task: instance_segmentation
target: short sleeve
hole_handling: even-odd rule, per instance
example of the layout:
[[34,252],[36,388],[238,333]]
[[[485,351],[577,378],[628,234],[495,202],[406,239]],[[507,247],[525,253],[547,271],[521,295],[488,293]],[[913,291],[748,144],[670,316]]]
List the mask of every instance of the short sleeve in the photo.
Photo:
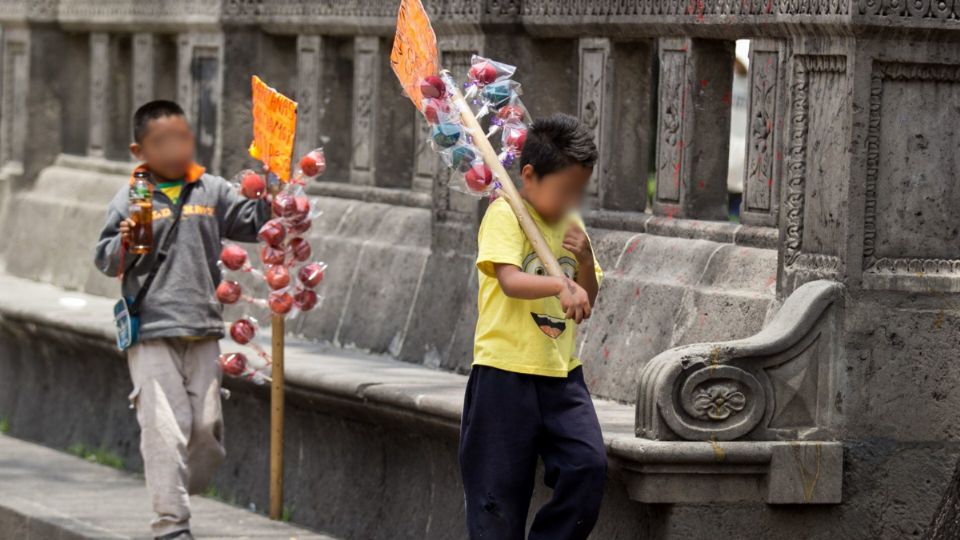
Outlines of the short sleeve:
[[524,254],[523,251],[525,238],[518,221],[512,210],[506,202],[500,199],[489,206],[481,224],[478,236],[478,254],[476,263],[478,270],[488,276],[495,277],[495,264],[510,264],[522,268]]

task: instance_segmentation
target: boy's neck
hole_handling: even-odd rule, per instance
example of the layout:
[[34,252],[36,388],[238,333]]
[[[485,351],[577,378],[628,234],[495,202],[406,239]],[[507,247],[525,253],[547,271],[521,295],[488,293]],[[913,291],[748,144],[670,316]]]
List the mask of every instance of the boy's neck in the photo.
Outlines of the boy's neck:
[[539,211],[531,200],[526,192],[521,188],[519,192],[522,199],[532,211],[537,215],[534,216],[538,218],[546,224],[553,225],[561,220],[551,220],[546,218],[543,213]]

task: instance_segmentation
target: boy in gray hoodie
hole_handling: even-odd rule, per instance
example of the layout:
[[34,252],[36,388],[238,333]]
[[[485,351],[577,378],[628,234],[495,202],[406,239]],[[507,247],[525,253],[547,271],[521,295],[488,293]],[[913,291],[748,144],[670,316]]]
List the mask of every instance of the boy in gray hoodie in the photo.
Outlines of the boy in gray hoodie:
[[95,265],[108,276],[122,275],[123,297],[134,298],[156,262],[158,247],[168,233],[178,207],[182,205],[180,225],[174,231],[167,258],[163,261],[141,305],[139,341],[128,349],[128,363],[133,384],[130,400],[137,412],[147,488],[157,515],[151,524],[155,538],[191,540],[189,496],[203,490],[224,458],[218,339],[224,335],[221,307],[214,294],[221,277],[218,261],[222,238],[253,243],[261,226],[271,217],[267,201],[246,199],[225,179],[208,174],[194,162],[195,137],[181,107],[170,101],[153,101],[142,106],[134,115],[134,142],[129,149],[142,164],[136,170],[148,173],[153,194],[153,249],[143,256],[125,252],[134,222],[129,218],[128,187],[120,190],[109,205],[106,222],[96,248]]

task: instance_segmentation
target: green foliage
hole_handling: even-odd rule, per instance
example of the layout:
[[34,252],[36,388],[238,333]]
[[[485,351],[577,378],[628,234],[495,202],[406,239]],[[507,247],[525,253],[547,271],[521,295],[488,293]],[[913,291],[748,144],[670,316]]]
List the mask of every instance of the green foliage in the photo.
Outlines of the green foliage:
[[67,448],[67,452],[91,462],[122,470],[124,469],[124,463],[122,458],[118,455],[104,448],[92,448],[87,446],[82,443],[75,443]]
[[289,507],[285,505],[282,510],[281,521],[289,523],[292,519],[293,513],[293,506]]
[[0,434],[8,434],[10,429],[10,424],[8,419],[6,418],[0,417]]

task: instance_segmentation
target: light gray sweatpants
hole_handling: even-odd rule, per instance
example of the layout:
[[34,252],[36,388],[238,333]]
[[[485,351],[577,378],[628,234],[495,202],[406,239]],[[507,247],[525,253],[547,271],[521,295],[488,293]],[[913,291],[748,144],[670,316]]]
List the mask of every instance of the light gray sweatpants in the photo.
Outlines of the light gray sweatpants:
[[156,537],[189,528],[190,510],[189,495],[203,491],[225,457],[220,392],[221,373],[218,361],[219,345],[215,338],[192,341],[175,338],[143,341],[128,349],[128,363],[134,388],[130,396],[141,430],[141,453],[143,458],[147,488],[157,515],[150,525]]

